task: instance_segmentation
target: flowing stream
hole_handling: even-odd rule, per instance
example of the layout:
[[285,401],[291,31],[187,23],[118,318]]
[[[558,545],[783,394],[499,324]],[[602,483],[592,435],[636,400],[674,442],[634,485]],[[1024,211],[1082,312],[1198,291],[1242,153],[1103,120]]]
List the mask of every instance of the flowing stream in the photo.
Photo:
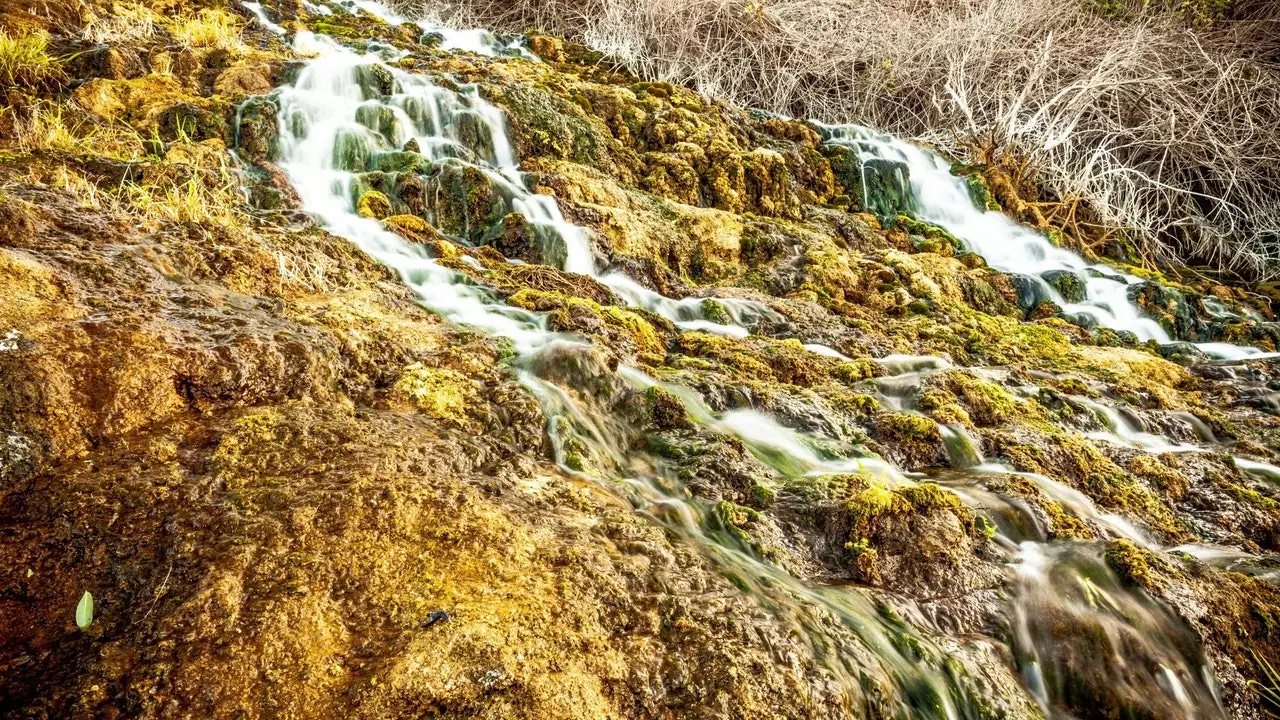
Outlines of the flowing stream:
[[[1044,235],[1015,221],[1003,213],[976,207],[965,178],[951,174],[951,163],[936,153],[891,136],[858,125],[822,126],[827,142],[849,147],[865,160],[886,160],[906,165],[913,209],[920,218],[944,228],[997,269],[1029,277],[1037,282],[1039,295],[1058,304],[1066,314],[1083,314],[1102,327],[1133,332],[1140,339],[1167,343],[1172,339],[1160,325],[1144,315],[1128,296],[1129,287],[1143,280],[1105,265],[1090,263],[1071,251],[1056,246]],[[1081,302],[1069,302],[1042,277],[1055,272],[1071,272],[1084,283],[1085,297]],[[1198,347],[1209,356],[1232,361],[1263,354],[1257,349],[1224,343],[1198,343]]]
[[[319,34],[297,32],[294,49],[308,60],[292,85],[276,90],[282,167],[309,213],[401,276],[424,306],[452,321],[512,341],[516,373],[543,406],[557,458],[565,471],[595,481],[697,548],[791,636],[807,647],[854,715],[866,712],[869,685],[892,689],[893,715],[935,718],[978,718],[981,708],[942,660],[941,637],[921,612],[909,617],[914,630],[887,614],[875,596],[857,588],[808,584],[764,559],[717,520],[711,504],[694,496],[662,462],[636,449],[635,429],[607,412],[607,403],[579,384],[557,380],[564,357],[581,357],[586,368],[595,349],[581,338],[549,331],[544,316],[505,305],[493,293],[434,261],[425,250],[355,212],[358,170],[412,144],[435,166],[481,170],[514,211],[558,242],[564,270],[596,277],[626,302],[665,316],[682,328],[742,337],[771,310],[759,304],[718,298],[733,322],[719,323],[705,316],[702,298],[667,299],[620,273],[602,272],[593,258],[588,230],[566,222],[554,198],[529,191],[508,137],[502,112],[470,86],[445,87],[387,64],[403,55],[392,47],[365,55]],[[1046,543],[1044,529],[1026,504],[984,489],[983,480],[998,475],[1024,477],[1102,534],[1153,547],[1146,534],[1119,517],[1100,513],[1086,496],[1046,477],[1019,473],[988,461],[962,427],[943,428],[953,469],[935,478],[994,521],[996,539],[1017,569],[1011,606],[1013,651],[1028,693],[1053,717],[1073,690],[1068,679],[1098,652],[1097,672],[1113,672],[1129,693],[1160,689],[1155,704],[1170,717],[1223,717],[1211,671],[1186,629],[1157,602],[1123,585],[1105,565],[1097,543]],[[832,128],[831,141],[852,144],[863,154],[907,161],[921,216],[948,229],[999,268],[1036,276],[1054,267],[1080,272],[1087,280],[1087,300],[1062,307],[1148,339],[1169,340],[1158,325],[1142,316],[1124,294],[1131,279],[1089,264],[997,213],[979,211],[939,157],[906,143],[856,128]],[[863,473],[892,488],[916,481],[878,456],[833,456],[808,437],[759,412],[741,410],[717,414],[693,391],[624,366],[614,375],[598,368],[591,382],[637,394],[658,385],[682,400],[693,422],[712,432],[735,437],[775,471],[778,480],[841,473]],[[909,413],[921,377],[950,368],[940,357],[889,356],[879,360],[890,375],[879,382],[883,405]],[[529,57],[519,42],[478,31],[453,31],[422,25],[442,38],[441,47],[482,54]],[[1107,405],[1093,408],[1114,439],[1149,452],[1192,450],[1147,433]],[[588,448],[589,470],[569,461],[569,445]],[[363,0],[354,6],[397,23],[405,19]],[[285,34],[256,3],[244,3],[270,31]],[[1097,648],[1071,648],[1077,636],[1097,638]],[[812,353],[844,358],[828,347],[808,344]],[[903,633],[927,653],[904,651]],[[1066,639],[1056,635],[1063,627],[1084,628]],[[1253,353],[1240,349],[1218,355],[1244,357]],[[1274,469],[1240,466],[1261,475]]]

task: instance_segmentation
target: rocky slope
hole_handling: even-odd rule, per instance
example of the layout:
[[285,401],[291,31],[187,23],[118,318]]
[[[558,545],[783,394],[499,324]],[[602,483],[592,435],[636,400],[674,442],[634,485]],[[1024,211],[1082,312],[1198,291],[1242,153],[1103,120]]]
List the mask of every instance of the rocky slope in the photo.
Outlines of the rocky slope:
[[[1267,664],[1280,665],[1280,594],[1273,583],[1280,522],[1272,360],[1211,361],[1190,342],[1159,344],[1072,318],[1025,279],[996,271],[942,228],[915,220],[906,190],[807,123],[727,107],[681,87],[636,81],[590,50],[536,34],[491,56],[445,50],[448,37],[340,5],[3,3],[0,29],[50,63],[14,65],[0,122],[0,569],[0,706],[7,717],[966,717],[1262,717]],[[400,235],[507,312],[589,344],[552,344],[535,352],[436,310],[446,290],[396,273],[303,208],[282,147],[297,135],[284,93],[326,49],[293,42],[309,30],[371,55],[356,73],[367,101],[354,119],[370,131],[333,146],[332,165],[354,173],[350,209]],[[1146,278],[1130,295],[1175,338],[1277,347],[1269,307],[1245,290],[1123,267]],[[500,139],[479,111],[447,115],[455,163],[397,133],[401,74],[421,78],[445,97],[478,97],[500,109],[522,172],[516,194],[484,166]],[[565,272],[573,248],[514,201],[527,189],[589,232],[588,272]],[[980,168],[963,168],[978,200],[1035,226],[1028,191]],[[683,307],[684,316],[628,303],[629,289],[590,267],[621,272]],[[96,598],[94,622],[78,630],[75,603],[87,589]],[[1072,277],[1050,281],[1068,298]]]

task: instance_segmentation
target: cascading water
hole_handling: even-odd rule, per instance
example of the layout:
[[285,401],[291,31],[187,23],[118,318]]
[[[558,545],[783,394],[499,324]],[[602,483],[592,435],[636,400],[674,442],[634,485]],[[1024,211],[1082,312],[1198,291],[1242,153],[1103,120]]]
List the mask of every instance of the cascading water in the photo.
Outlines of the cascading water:
[[[1142,280],[1104,265],[1092,264],[1071,251],[1055,246],[1047,237],[1018,223],[1001,212],[977,208],[964,178],[951,174],[951,164],[942,157],[923,148],[859,125],[822,126],[828,143],[850,147],[864,160],[886,160],[905,164],[909,174],[912,210],[918,217],[946,229],[995,268],[1035,279],[1040,295],[1058,304],[1067,315],[1080,314],[1105,327],[1133,332],[1139,339],[1168,343],[1172,339],[1160,325],[1144,315],[1128,296],[1129,287]],[[1084,285],[1085,297],[1081,302],[1069,302],[1041,276],[1060,270],[1076,274]],[[1197,346],[1208,356],[1232,360],[1261,355],[1257,349],[1221,343],[1202,343]]]
[[[566,222],[553,198],[527,191],[498,109],[483,100],[473,88],[446,89],[385,64],[386,57],[359,54],[323,36],[300,32],[294,40],[299,52],[312,57],[293,85],[278,91],[282,165],[308,211],[400,275],[425,306],[454,322],[511,340],[518,353],[518,375],[542,403],[563,464],[562,428],[603,458],[604,478],[590,478],[626,495],[637,508],[701,550],[805,643],[842,689],[850,707],[862,705],[871,668],[877,681],[896,687],[899,712],[918,717],[969,717],[975,712],[948,672],[907,655],[890,639],[903,633],[902,626],[887,626],[870,597],[852,588],[823,588],[806,584],[760,558],[733,535],[718,531],[708,504],[693,497],[656,460],[635,455],[625,432],[591,407],[591,399],[538,375],[537,367],[555,353],[590,352],[590,346],[577,338],[548,331],[543,316],[503,305],[491,293],[438,264],[424,250],[354,212],[354,190],[361,185],[350,158],[367,161],[414,143],[432,164],[478,168],[516,211],[560,242],[564,270],[594,276],[626,301],[667,317],[682,328],[740,336],[770,310],[754,303],[718,299],[734,323],[712,322],[702,311],[702,299],[669,299],[618,273],[598,273],[585,230]],[[1030,691],[1050,713],[1066,691],[1063,666],[1052,656],[1056,641],[1035,618],[1038,613],[1064,617],[1130,639],[1138,626],[1154,635],[1138,653],[1150,663],[1131,677],[1136,687],[1161,687],[1170,716],[1215,717],[1222,714],[1194,650],[1161,608],[1112,582],[1095,557],[1043,544],[1044,530],[1034,522],[998,522],[998,540],[1021,560],[1020,592],[1013,605],[1016,650]],[[951,230],[999,267],[1036,273],[1049,264],[1089,273],[1088,265],[1001,216],[961,209],[956,178],[939,176],[941,160],[897,141],[856,139],[863,151],[893,155],[910,163],[922,216]],[[816,451],[809,439],[756,412],[713,413],[693,390],[657,381],[638,370],[622,367],[618,377],[641,390],[659,385],[680,398],[694,421],[710,431],[735,436],[782,478],[839,473],[865,473],[893,486],[912,482],[890,464],[876,457],[833,457]],[[1106,270],[1109,277],[1089,277],[1089,300],[1070,309],[1151,338],[1165,339],[1159,327],[1140,317],[1124,295],[1125,280]],[[1119,518],[1098,513],[1086,496],[1042,476],[1025,474],[1047,494],[1105,532],[1149,546],[1145,535]],[[882,392],[904,410],[921,374],[950,367],[942,359],[893,356],[880,361],[896,377],[882,382]],[[946,429],[954,465],[974,474],[1011,474],[1010,468],[988,464],[963,428]],[[441,32],[443,46],[489,55],[523,54],[521,47],[477,31],[457,34]],[[955,488],[971,504],[994,503],[994,495]],[[394,22],[403,20],[371,2],[356,5]],[[1121,664],[1134,648],[1126,645],[1109,648]],[[843,360],[841,352],[811,344],[810,351]],[[1009,505],[1012,515],[1031,516],[1027,507]],[[268,25],[260,7],[252,9]]]
[[[812,587],[759,559],[735,537],[715,530],[709,507],[682,490],[679,482],[645,459],[627,456],[629,441],[609,421],[598,422],[587,397],[542,378],[532,370],[558,353],[590,352],[589,344],[546,330],[544,317],[498,303],[492,294],[435,262],[424,250],[355,212],[353,190],[361,183],[351,161],[353,153],[365,162],[413,141],[430,161],[444,165],[465,163],[484,172],[532,222],[551,226],[568,246],[584,240],[560,215],[553,200],[525,191],[498,110],[467,89],[448,90],[387,65],[381,56],[358,54],[325,37],[299,32],[294,47],[311,58],[291,86],[278,90],[281,163],[307,211],[320,218],[331,232],[347,238],[374,258],[397,271],[424,305],[451,321],[510,339],[519,354],[518,374],[543,405],[556,440],[565,427],[604,460],[604,487],[626,494],[636,507],[700,549],[805,644],[838,685],[850,709],[865,706],[868,679],[882,687],[897,687],[893,703],[914,717],[956,718],[972,714],[956,705],[968,696],[949,671],[908,656],[891,640],[908,631],[898,625],[887,625],[873,601],[856,590]],[[774,463],[798,474],[873,471],[897,478],[894,468],[876,458],[824,459],[805,446],[803,439],[764,417],[748,413],[721,415],[695,410],[694,417],[716,432],[733,434]],[[624,297],[699,329],[713,323],[699,316],[694,303],[665,299],[622,275],[599,276]],[[576,254],[571,246],[566,259],[571,268],[595,274],[588,255]],[[750,304],[725,303],[739,319],[761,311]],[[624,369],[623,377],[641,387],[654,383],[642,374]],[[649,465],[649,473],[619,470]],[[692,391],[671,387],[685,398],[693,398]],[[726,334],[746,331],[717,326]],[[388,124],[369,119],[390,117]],[[934,647],[931,657],[943,657]]]

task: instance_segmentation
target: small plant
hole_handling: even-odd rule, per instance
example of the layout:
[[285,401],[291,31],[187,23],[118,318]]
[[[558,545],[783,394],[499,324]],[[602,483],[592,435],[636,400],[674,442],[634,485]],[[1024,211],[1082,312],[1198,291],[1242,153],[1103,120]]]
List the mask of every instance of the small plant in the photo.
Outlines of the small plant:
[[59,153],[103,155],[123,160],[133,160],[142,155],[141,138],[129,128],[117,127],[108,132],[101,126],[78,115],[76,106],[51,103],[38,103],[30,106],[15,119],[14,126],[18,146],[23,152],[50,151]]
[[77,606],[75,614],[76,625],[83,631],[87,631],[92,624],[94,617],[94,598],[90,592],[86,591],[82,596]]
[[1255,653],[1254,658],[1263,675],[1263,680],[1254,679],[1248,680],[1248,686],[1256,692],[1267,715],[1274,718],[1280,718],[1280,673],[1264,658]]
[[60,80],[64,77],[60,60],[48,54],[48,35],[42,32],[38,32],[22,35],[12,35],[0,28],[0,87],[5,86],[35,88],[48,83]]

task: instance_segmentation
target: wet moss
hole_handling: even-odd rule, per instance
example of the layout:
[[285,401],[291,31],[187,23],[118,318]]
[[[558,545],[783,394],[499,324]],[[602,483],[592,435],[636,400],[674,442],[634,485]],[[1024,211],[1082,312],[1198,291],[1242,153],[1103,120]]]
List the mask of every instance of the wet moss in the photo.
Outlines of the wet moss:
[[1175,521],[1172,511],[1153,493],[1100,452],[1091,442],[1073,434],[1047,429],[1021,441],[1005,433],[988,433],[987,438],[993,442],[996,453],[1008,459],[1018,470],[1042,474],[1084,492],[1103,509],[1128,512],[1143,519],[1152,529],[1172,540],[1184,538],[1186,533]]
[[658,386],[654,386],[645,391],[646,407],[653,425],[660,430],[683,430],[692,429],[693,425],[689,418],[685,407],[680,398]]
[[941,464],[942,441],[938,423],[932,419],[921,415],[910,413],[884,413],[875,418],[875,438],[909,466],[917,467]]
[[383,219],[391,215],[392,211],[391,201],[383,193],[376,191],[370,191],[361,195],[356,206],[357,214],[364,218]]
[[552,313],[550,325],[555,330],[601,336],[608,345],[619,340],[625,343],[621,349],[635,354],[645,364],[660,364],[666,355],[667,342],[663,334],[671,332],[669,323],[662,334],[652,323],[659,318],[642,315],[638,312],[613,306],[603,306],[591,300],[557,293],[528,289],[523,289],[508,297],[508,304],[530,310]]
[[1034,416],[1034,410],[1019,402],[1005,389],[968,371],[949,371],[930,378],[930,385],[945,390],[963,406],[968,417],[978,426],[996,426],[1018,419],[1031,420]]
[[1136,476],[1149,482],[1171,500],[1179,500],[1185,495],[1189,484],[1187,479],[1180,473],[1154,457],[1146,454],[1140,454],[1135,456],[1128,462],[1128,470]]
[[1149,568],[1147,553],[1139,549],[1129,540],[1121,539],[1114,539],[1107,542],[1104,552],[1104,558],[1108,566],[1127,582],[1148,589],[1153,589],[1156,583]]

